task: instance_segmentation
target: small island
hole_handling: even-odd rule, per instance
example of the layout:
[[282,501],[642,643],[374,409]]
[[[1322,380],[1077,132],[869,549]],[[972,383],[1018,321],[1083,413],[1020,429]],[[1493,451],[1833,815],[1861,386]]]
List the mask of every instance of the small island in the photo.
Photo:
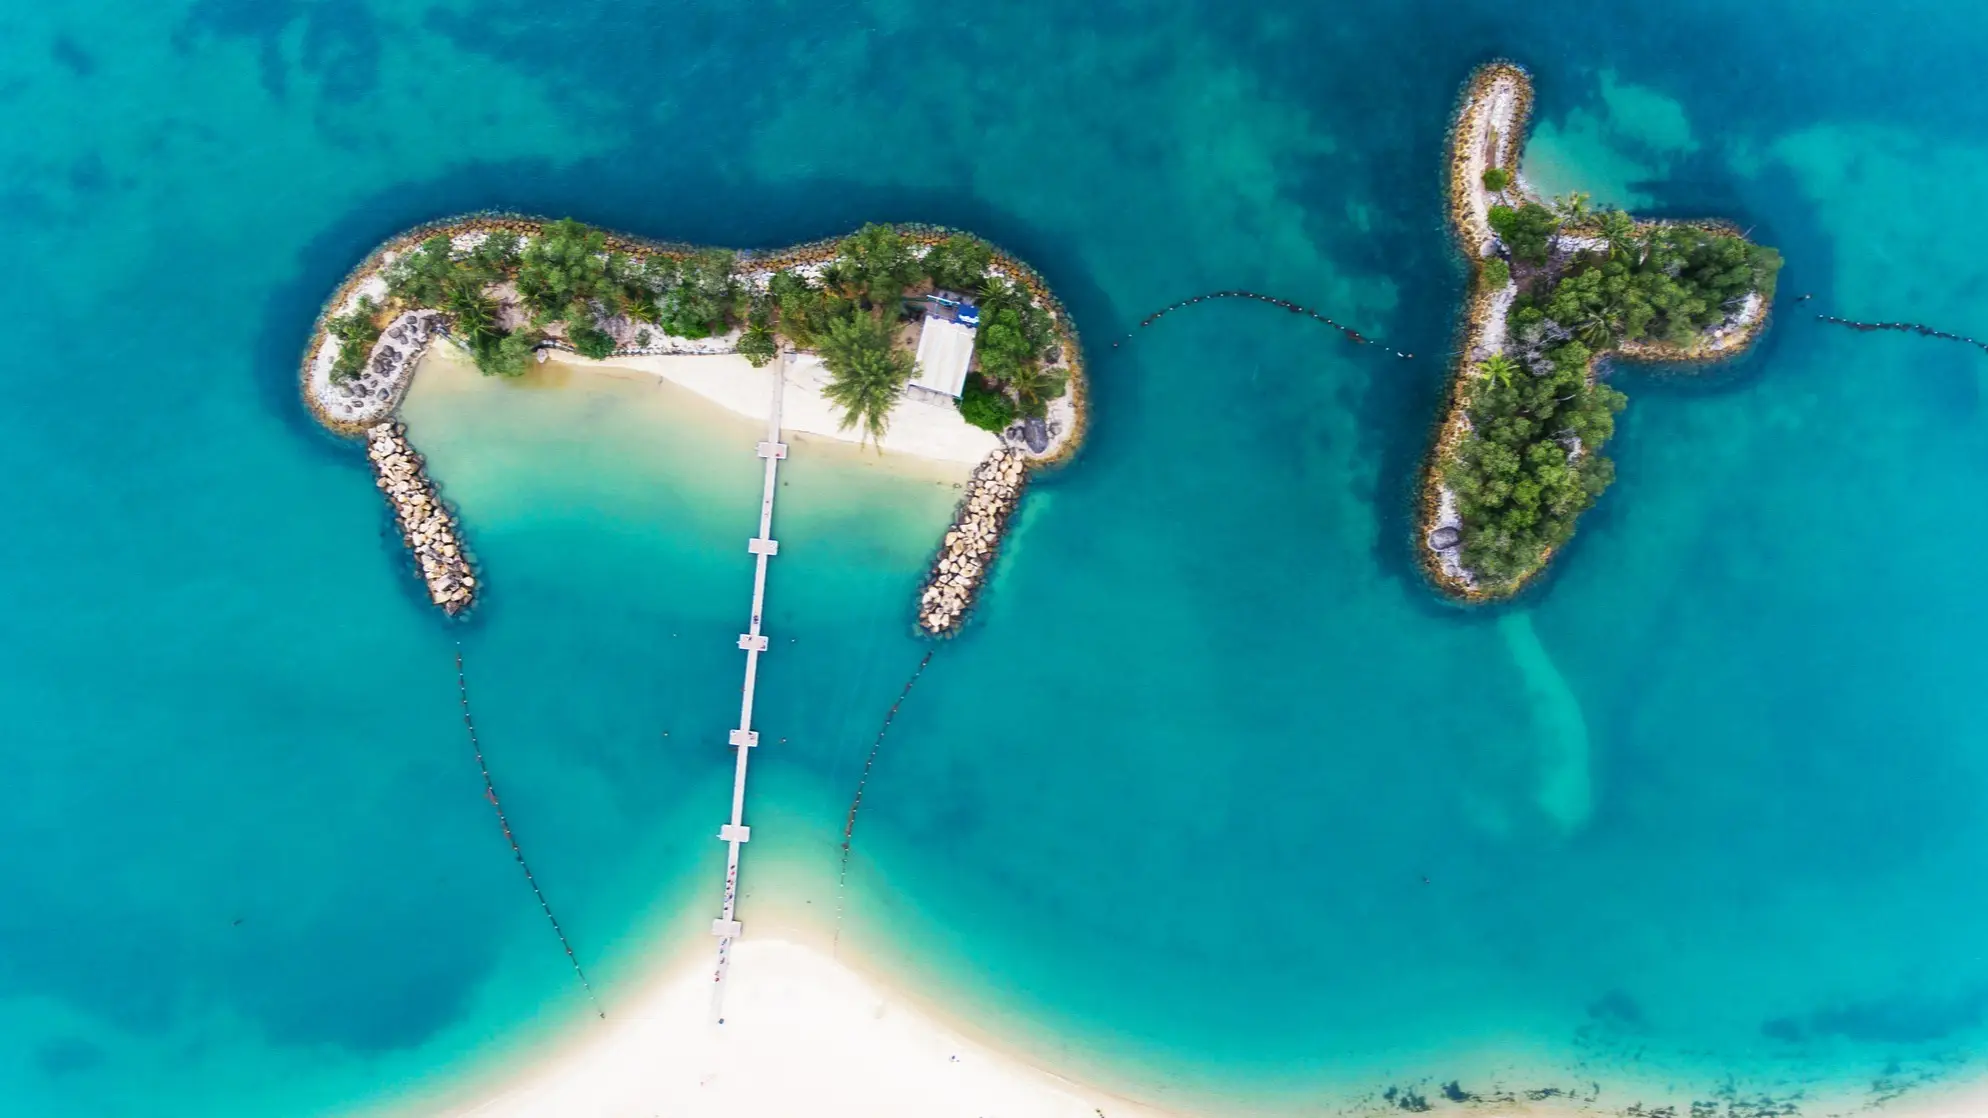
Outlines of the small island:
[[1729,224],[1715,221],[1640,221],[1619,210],[1589,207],[1583,195],[1542,201],[1526,183],[1519,166],[1533,98],[1530,75],[1510,62],[1492,62],[1475,71],[1466,85],[1450,138],[1449,215],[1470,272],[1467,306],[1446,408],[1425,463],[1420,506],[1421,553],[1428,576],[1445,595],[1465,603],[1504,600],[1520,592],[1573,536],[1577,519],[1613,481],[1613,463],[1601,453],[1626,398],[1604,381],[1608,361],[1706,363],[1744,351],[1765,326],[1781,259],[1774,249],[1754,244]]
[[[479,583],[458,526],[395,417],[423,353],[438,339],[461,350],[486,375],[515,378],[553,353],[583,363],[667,356],[723,358],[742,375],[773,366],[784,390],[832,419],[804,429],[885,448],[892,435],[915,437],[978,461],[916,605],[918,626],[933,636],[957,632],[979,591],[1031,469],[1074,454],[1085,424],[1079,343],[1068,316],[1035,271],[977,236],[935,227],[870,225],[845,238],[768,252],[746,252],[646,241],[581,224],[494,215],[444,221],[395,237],[362,261],[328,302],[302,362],[301,393],[312,414],[331,431],[367,440],[368,456],[434,604],[453,616],[473,605]],[[743,385],[723,386],[724,370],[700,369],[695,375],[653,370],[737,408]]]

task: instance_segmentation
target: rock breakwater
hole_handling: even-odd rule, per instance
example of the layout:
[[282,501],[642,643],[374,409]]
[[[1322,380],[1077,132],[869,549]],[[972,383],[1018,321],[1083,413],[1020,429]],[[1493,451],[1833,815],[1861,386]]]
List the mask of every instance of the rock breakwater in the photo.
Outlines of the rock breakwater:
[[1005,448],[990,455],[975,468],[951,528],[946,534],[919,602],[918,624],[928,634],[941,636],[954,634],[973,604],[994,561],[1006,523],[1018,503],[1028,477],[1024,453]]
[[404,425],[388,421],[367,429],[367,454],[376,475],[376,481],[393,510],[405,542],[415,558],[432,602],[452,617],[473,605],[477,584],[452,514],[443,506],[425,472],[425,464],[406,439]]

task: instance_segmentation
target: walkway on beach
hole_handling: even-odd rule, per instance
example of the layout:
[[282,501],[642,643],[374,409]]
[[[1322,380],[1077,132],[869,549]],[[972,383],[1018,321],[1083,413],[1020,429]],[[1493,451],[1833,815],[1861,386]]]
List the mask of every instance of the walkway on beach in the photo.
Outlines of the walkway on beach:
[[741,846],[750,839],[750,828],[742,822],[749,756],[759,737],[751,727],[758,655],[769,647],[761,628],[768,561],[779,549],[770,532],[779,461],[786,457],[788,447],[781,440],[781,399],[791,357],[789,350],[781,354],[774,379],[767,438],[757,445],[757,454],[766,464],[758,535],[748,541],[748,552],[757,558],[749,630],[738,638],[738,647],[747,653],[739,725],[730,733],[730,742],[737,752],[730,821],[721,828],[717,837],[729,844],[721,916],[713,921],[712,932],[718,939],[718,959],[714,978],[712,1017],[723,1023],[722,1003],[732,947],[742,928],[735,916]]

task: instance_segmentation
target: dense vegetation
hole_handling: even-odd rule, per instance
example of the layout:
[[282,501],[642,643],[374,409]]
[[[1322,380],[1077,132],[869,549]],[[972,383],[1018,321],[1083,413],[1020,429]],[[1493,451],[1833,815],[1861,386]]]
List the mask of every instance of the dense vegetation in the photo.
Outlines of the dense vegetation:
[[1494,584],[1507,582],[1534,568],[1546,552],[1571,538],[1576,519],[1612,481],[1613,463],[1596,451],[1613,432],[1613,417],[1626,401],[1618,391],[1588,379],[1589,349],[1570,340],[1548,349],[1537,372],[1505,356],[1495,356],[1480,365],[1467,408],[1472,429],[1443,475],[1456,495],[1463,523],[1462,558],[1468,568]]
[[[542,234],[522,243],[514,233],[491,232],[472,248],[458,253],[446,235],[432,237],[394,261],[386,273],[390,296],[408,305],[434,307],[450,315],[452,331],[486,373],[515,376],[530,366],[533,349],[555,328],[581,354],[598,359],[611,355],[619,344],[611,327],[618,318],[629,324],[649,324],[676,336],[703,337],[732,328],[747,304],[735,275],[732,254],[713,250],[680,258],[657,253],[638,260],[608,248],[607,234],[569,219],[546,224]],[[508,329],[502,321],[496,287],[511,283],[528,321]]]
[[1508,171],[1502,168],[1492,167],[1486,169],[1482,175],[1482,182],[1485,188],[1493,192],[1502,192],[1510,183],[1510,175]]
[[1559,221],[1553,211],[1538,203],[1529,201],[1516,208],[1504,205],[1493,205],[1488,214],[1488,223],[1516,260],[1542,265],[1547,259],[1552,238],[1558,229]]
[[383,331],[378,319],[380,308],[372,299],[362,296],[351,313],[330,319],[326,327],[328,333],[338,338],[341,344],[330,373],[330,379],[335,383],[343,383],[357,377],[364,369],[372,349]]
[[906,317],[906,296],[925,279],[938,288],[979,295],[981,316],[976,342],[980,376],[959,402],[967,421],[999,432],[1018,414],[1039,415],[1067,384],[1067,376],[1052,367],[1057,358],[1054,321],[1018,284],[988,273],[994,255],[987,243],[963,234],[952,235],[918,256],[913,241],[889,226],[869,225],[842,242],[834,259],[815,280],[791,269],[773,275],[767,294],[779,333],[798,346],[820,349],[831,375],[830,398],[845,410],[846,425],[879,439],[886,429],[888,412],[915,371],[909,353],[886,357],[899,320]]
[[929,249],[923,261],[924,271],[935,287],[964,293],[977,290],[985,280],[992,261],[992,248],[984,242],[967,234],[954,234]]
[[[762,294],[740,281],[735,255],[719,250],[634,257],[610,248],[607,233],[564,219],[526,241],[507,233],[490,233],[472,248],[458,251],[447,235],[435,235],[396,259],[386,272],[390,299],[406,306],[435,307],[450,316],[451,332],[487,374],[519,376],[548,336],[560,337],[588,358],[607,358],[630,336],[646,345],[649,326],[676,337],[702,338],[740,327],[738,352],[757,367],[775,358],[782,338],[796,347],[820,350],[831,377],[827,394],[845,413],[846,426],[880,439],[892,407],[915,371],[912,355],[897,343],[899,326],[916,315],[906,298],[930,285],[979,296],[982,312],[977,344],[980,372],[960,406],[971,422],[1000,431],[1018,414],[1038,416],[1064,389],[1053,319],[1018,285],[991,273],[993,248],[977,238],[957,233],[927,248],[888,225],[868,225],[838,244],[835,258],[813,276],[797,270],[778,271]],[[383,309],[370,303],[327,324],[343,343],[333,376],[344,380],[357,373],[378,336]],[[506,285],[515,293],[514,310],[505,311]]]
[[1016,413],[1015,401],[1007,394],[995,388],[979,373],[973,373],[968,376],[959,401],[959,410],[969,424],[998,434],[1006,429],[1014,420]]
[[[1589,214],[1580,195],[1551,208],[1530,200],[1518,207],[1494,206],[1489,219],[1510,257],[1485,260],[1480,281],[1497,289],[1516,279],[1520,289],[1508,313],[1505,353],[1481,362],[1467,391],[1470,431],[1445,466],[1444,479],[1458,499],[1463,564],[1493,586],[1508,584],[1537,568],[1546,553],[1571,539],[1576,519],[1613,480],[1613,464],[1600,453],[1626,398],[1590,376],[1594,355],[1631,341],[1688,345],[1736,312],[1750,292],[1771,298],[1781,261],[1778,253],[1736,235],[1683,225],[1640,225],[1616,209]],[[1579,240],[1575,248],[1555,239],[1563,233]]]

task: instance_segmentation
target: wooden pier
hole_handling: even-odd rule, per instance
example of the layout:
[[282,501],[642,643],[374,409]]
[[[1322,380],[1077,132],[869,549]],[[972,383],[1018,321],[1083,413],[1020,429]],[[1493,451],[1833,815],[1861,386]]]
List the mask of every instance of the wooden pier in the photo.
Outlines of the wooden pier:
[[758,741],[758,732],[751,728],[758,656],[768,648],[768,639],[761,630],[768,560],[778,552],[778,544],[770,532],[779,461],[787,457],[787,445],[780,441],[781,399],[792,351],[782,353],[775,371],[767,438],[757,444],[757,454],[764,462],[764,483],[758,535],[748,540],[747,552],[755,557],[756,565],[749,626],[736,645],[746,654],[739,723],[728,739],[737,752],[730,819],[717,833],[728,849],[721,915],[713,921],[712,932],[718,939],[718,956],[714,979],[712,1017],[723,1024],[722,1002],[732,947],[743,928],[735,916],[741,846],[750,839],[750,828],[742,821],[749,756]]

